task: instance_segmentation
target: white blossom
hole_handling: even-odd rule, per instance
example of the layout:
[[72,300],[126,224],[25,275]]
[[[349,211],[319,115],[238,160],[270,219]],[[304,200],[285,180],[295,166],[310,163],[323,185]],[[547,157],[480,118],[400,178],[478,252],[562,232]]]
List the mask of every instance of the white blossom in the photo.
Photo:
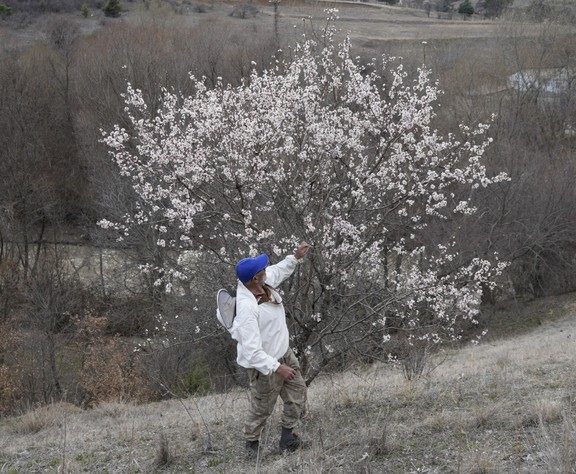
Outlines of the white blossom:
[[[379,286],[381,294],[394,294],[387,303],[409,329],[421,329],[432,313],[436,326],[418,337],[433,343],[461,337],[455,329],[460,318],[475,322],[483,284],[491,285],[506,265],[489,257],[461,262],[452,241],[430,243],[422,239],[430,223],[475,214],[474,190],[508,179],[505,174],[489,175],[482,159],[491,140],[485,136],[489,125],[462,126],[459,135],[443,135],[433,127],[434,106],[441,92],[426,69],[421,69],[413,81],[396,59],[384,57],[366,67],[353,57],[348,39],[336,45],[332,28],[327,28],[323,47],[309,39],[295,46],[292,54],[261,73],[254,66],[248,79],[235,88],[220,81],[211,90],[202,79],[191,77],[193,95],[183,95],[163,89],[156,112],[150,113],[142,92],[128,85],[125,97],[130,131],[117,126],[102,136],[122,175],[129,179],[138,198],[134,212],[115,223],[102,218],[100,225],[126,239],[139,225],[153,228],[157,249],[202,252],[201,238],[213,241],[221,259],[231,263],[241,255],[257,255],[266,243],[272,254],[279,257],[293,250],[294,243],[303,238],[314,245],[316,272],[331,276],[318,284],[326,294],[344,288],[357,295],[364,286]],[[164,265],[140,265],[141,273],[153,276],[156,287],[174,292],[174,281],[186,278],[184,271]],[[382,332],[382,342],[387,341],[386,318],[376,310],[368,326]],[[320,328],[330,323],[331,313],[311,310],[307,313]],[[337,343],[320,345],[328,351],[337,350]],[[338,14],[333,8],[327,12],[332,21]],[[186,259],[177,259],[183,267]],[[385,268],[383,254],[389,261]]]

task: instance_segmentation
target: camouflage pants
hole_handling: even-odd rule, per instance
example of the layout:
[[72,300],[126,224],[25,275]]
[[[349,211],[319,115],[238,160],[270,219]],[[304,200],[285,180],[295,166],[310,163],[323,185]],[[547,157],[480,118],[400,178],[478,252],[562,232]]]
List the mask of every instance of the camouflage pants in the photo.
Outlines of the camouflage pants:
[[288,382],[275,372],[267,376],[254,369],[249,369],[250,383],[250,403],[244,429],[245,438],[250,441],[259,439],[267,419],[272,414],[279,394],[284,403],[281,421],[282,426],[286,428],[294,428],[304,412],[307,396],[307,388],[301,373],[298,360],[290,348],[287,353],[278,361],[296,370],[296,377]]

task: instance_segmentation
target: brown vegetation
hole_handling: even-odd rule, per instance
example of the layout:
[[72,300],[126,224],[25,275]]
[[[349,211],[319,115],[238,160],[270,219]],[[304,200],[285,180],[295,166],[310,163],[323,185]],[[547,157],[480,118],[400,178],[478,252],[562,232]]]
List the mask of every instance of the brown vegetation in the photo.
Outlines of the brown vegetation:
[[[114,218],[134,210],[134,196],[126,182],[118,175],[99,138],[116,123],[125,126],[122,95],[127,82],[143,90],[149,104],[157,103],[162,87],[190,92],[189,73],[205,77],[209,87],[220,79],[235,86],[247,78],[254,61],[259,69],[268,66],[277,43],[271,7],[261,1],[258,16],[244,19],[229,17],[233,4],[207,4],[193,12],[150,2],[130,5],[119,20],[105,20],[99,10],[84,20],[76,15],[41,17],[42,27],[18,28],[32,22],[10,19],[0,25],[0,237],[0,411],[7,413],[65,400],[85,407],[106,400],[147,401],[208,386],[223,389],[242,379],[234,367],[234,346],[225,333],[215,331],[213,300],[215,286],[230,282],[228,267],[202,268],[179,297],[167,297],[143,274],[134,275],[136,266],[173,257],[154,246],[155,238],[145,227],[134,240],[118,244],[94,224],[100,217]],[[519,71],[574,70],[575,37],[573,31],[554,22],[534,23],[529,16],[496,22],[429,19],[424,10],[371,6],[341,6],[341,28],[351,36],[359,54],[366,58],[383,53],[403,56],[406,69],[411,73],[423,63],[432,69],[445,92],[437,122],[439,130],[457,132],[459,123],[489,120],[494,112],[490,169],[507,171],[513,179],[487,195],[477,195],[483,212],[480,220],[436,229],[432,232],[454,232],[464,255],[497,249],[511,265],[491,301],[528,295],[534,297],[576,290],[574,251],[576,223],[574,85],[554,96],[535,89],[517,90],[508,86],[508,76]],[[323,26],[324,4],[289,2],[280,4],[279,38],[285,50],[301,34]],[[101,252],[97,278],[81,279],[81,264],[73,264],[56,242],[80,243],[122,251],[122,264],[108,270]],[[377,454],[395,451],[393,437],[376,426],[369,444]],[[492,411],[475,408],[479,426],[490,425]],[[170,458],[164,446],[158,455],[159,463]],[[429,423],[442,424],[442,413]],[[350,366],[348,361],[338,361],[339,368]],[[210,372],[194,371],[208,364]]]
[[[308,415],[297,431],[312,443],[309,450],[287,455],[277,453],[281,405],[277,408],[264,432],[262,457],[258,462],[244,457],[241,429],[247,398],[245,391],[237,388],[225,393],[143,405],[113,402],[99,403],[92,410],[82,411],[73,406],[57,403],[0,421],[0,454],[3,472],[38,472],[49,469],[70,472],[186,472],[282,473],[369,472],[404,473],[409,472],[476,473],[485,472],[571,472],[576,465],[574,405],[575,321],[576,299],[573,295],[537,300],[524,308],[528,314],[540,315],[540,326],[519,336],[494,338],[482,344],[444,353],[434,360],[443,361],[429,377],[406,381],[399,368],[389,365],[358,365],[343,374],[325,374],[310,387]],[[494,322],[514,320],[514,308],[496,311]]]

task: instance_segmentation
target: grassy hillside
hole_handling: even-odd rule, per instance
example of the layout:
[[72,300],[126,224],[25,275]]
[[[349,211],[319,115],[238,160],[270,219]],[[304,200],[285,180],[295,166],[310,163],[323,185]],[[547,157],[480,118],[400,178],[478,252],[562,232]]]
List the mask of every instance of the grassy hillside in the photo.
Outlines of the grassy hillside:
[[[340,375],[322,377],[314,383],[309,392],[309,411],[300,431],[312,444],[311,449],[288,455],[277,454],[279,406],[264,433],[262,457],[257,462],[246,459],[243,452],[242,421],[247,399],[244,391],[239,388],[224,394],[137,406],[120,402],[103,404],[86,412],[70,405],[59,404],[0,421],[0,473],[64,472],[127,472],[302,473],[413,473],[573,472],[576,467],[575,366],[576,358],[576,293],[558,298],[543,299],[515,311],[529,321],[535,314],[538,326],[515,336],[494,336],[477,346],[471,346],[439,355],[432,364],[439,364],[428,377],[409,383],[404,380],[399,369],[381,365],[357,368]],[[511,315],[509,306],[494,312],[494,320]],[[523,319],[517,318],[515,326],[523,326]]]
[[[435,15],[427,16],[424,10],[387,5],[376,2],[358,2],[283,0],[278,6],[278,25],[282,40],[289,41],[302,35],[304,22],[309,26],[313,24],[320,29],[324,27],[326,16],[325,9],[338,8],[341,32],[361,41],[466,38],[492,38],[497,28],[497,22],[478,19],[466,20],[456,14],[452,20],[440,19]],[[188,0],[164,2],[133,2],[122,0],[122,14],[117,18],[106,18],[102,10],[91,5],[88,16],[84,18],[79,9],[75,11],[72,7],[66,13],[50,14],[26,14],[15,7],[13,15],[0,22],[0,37],[9,32],[19,40],[26,42],[43,37],[46,23],[56,16],[65,17],[77,23],[85,34],[108,26],[120,23],[164,22],[171,21],[193,24],[221,22],[232,28],[242,28],[252,32],[274,29],[274,10],[269,1],[257,0],[252,2],[255,14],[248,14],[243,18],[231,16],[241,1],[200,1]]]
[[[222,394],[136,406],[122,401],[102,404],[85,412],[72,404],[59,403],[0,420],[0,473],[150,473],[154,472],[239,473],[484,473],[521,472],[525,473],[576,472],[575,387],[576,293],[524,303],[501,303],[480,322],[491,331],[481,344],[438,354],[431,362],[432,372],[426,377],[407,383],[400,368],[389,365],[358,366],[344,374],[320,376],[309,391],[309,412],[299,431],[311,442],[311,449],[289,455],[278,455],[280,405],[264,434],[262,457],[255,462],[244,458],[242,426],[248,394],[240,387]],[[496,53],[502,25],[494,21],[428,18],[423,11],[359,4],[339,5],[342,34],[349,32],[356,47],[371,54],[386,52],[402,55],[417,66],[424,62],[440,72],[455,70],[453,84],[475,86],[497,84],[515,64],[500,67],[482,58],[500,58]],[[240,29],[256,33],[273,30],[273,8],[267,1],[261,0],[257,17],[242,19],[230,17],[231,4],[221,2],[183,3],[191,9],[181,16],[165,5],[145,11],[142,2],[123,2],[128,10],[118,19],[106,19],[98,9],[84,19],[79,12],[70,15],[86,34],[125,22],[165,24],[177,29],[181,23],[219,25],[214,31]],[[329,3],[283,0],[280,6],[280,38],[286,42],[303,35],[303,17],[320,29]],[[5,47],[23,47],[46,36],[45,17],[21,17],[0,22],[0,42]],[[536,217],[553,215],[548,208],[530,210]],[[558,167],[558,175],[543,176],[552,183],[564,171]],[[526,176],[538,175],[539,168],[527,168]],[[523,166],[530,155],[518,150]],[[520,36],[535,34],[532,30],[521,30]],[[220,36],[205,45],[220,44]],[[554,44],[547,35],[541,44]],[[522,136],[532,136],[528,127]],[[532,65],[530,55],[524,64]],[[542,182],[534,180],[540,190]],[[470,110],[477,113],[471,101]]]

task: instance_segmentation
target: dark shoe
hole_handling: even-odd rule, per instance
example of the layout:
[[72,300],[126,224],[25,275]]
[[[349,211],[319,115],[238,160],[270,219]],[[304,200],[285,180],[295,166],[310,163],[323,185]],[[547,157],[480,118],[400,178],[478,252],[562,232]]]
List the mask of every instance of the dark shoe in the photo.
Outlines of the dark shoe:
[[299,449],[305,449],[309,447],[309,443],[306,443],[301,440],[300,437],[293,433],[291,428],[289,429],[282,427],[282,433],[281,438],[279,443],[279,447],[281,452],[286,451],[293,452]]
[[250,441],[247,440],[245,446],[246,453],[248,457],[254,459],[258,457],[259,447],[259,442],[258,440]]

